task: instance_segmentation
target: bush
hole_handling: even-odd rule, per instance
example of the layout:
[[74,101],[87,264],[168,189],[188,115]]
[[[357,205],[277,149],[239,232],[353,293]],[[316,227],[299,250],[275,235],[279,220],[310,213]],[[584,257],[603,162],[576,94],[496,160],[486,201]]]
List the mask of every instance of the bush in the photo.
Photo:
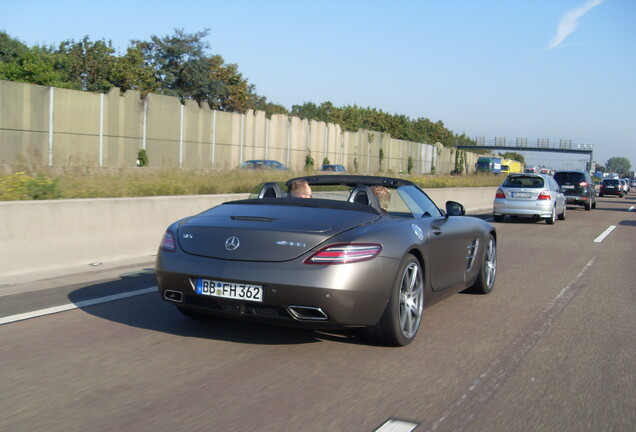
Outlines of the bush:
[[145,149],[141,149],[138,153],[137,158],[137,166],[139,167],[143,167],[147,166],[149,162],[146,150]]
[[306,155],[305,162],[305,168],[304,166],[305,171],[313,171],[314,169],[314,160],[310,153]]

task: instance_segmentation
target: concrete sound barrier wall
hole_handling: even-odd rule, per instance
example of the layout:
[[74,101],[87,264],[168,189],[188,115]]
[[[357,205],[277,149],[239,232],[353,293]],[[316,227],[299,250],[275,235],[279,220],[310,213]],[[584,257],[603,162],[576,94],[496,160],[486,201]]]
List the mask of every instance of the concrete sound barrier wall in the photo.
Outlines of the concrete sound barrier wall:
[[[173,222],[227,201],[246,198],[248,194],[210,195],[128,198],[0,202],[0,287],[3,283],[3,277],[86,265],[96,262],[106,262],[155,255],[165,229]],[[452,188],[448,189],[430,189],[426,191],[441,209],[448,199],[463,203],[469,212],[491,208],[496,188]]]
[[[245,113],[231,113],[212,110],[207,103],[198,104],[191,99],[182,104],[179,98],[156,94],[141,95],[138,91],[128,91],[121,95],[119,89],[113,88],[107,93],[94,93],[0,80],[0,167],[12,168],[25,166],[125,168],[137,166],[138,151],[145,150],[150,168],[160,168],[202,170],[220,170],[236,168],[243,161],[251,159],[276,159],[295,171],[302,171],[309,155],[318,169],[325,158],[331,163],[344,165],[352,173],[406,173],[410,164],[412,174],[450,173],[454,170],[457,152],[438,143],[413,142],[392,138],[389,134],[367,130],[345,131],[337,124],[309,120],[277,113],[268,118],[265,112],[249,110]],[[472,173],[478,154],[464,152],[463,172]]]

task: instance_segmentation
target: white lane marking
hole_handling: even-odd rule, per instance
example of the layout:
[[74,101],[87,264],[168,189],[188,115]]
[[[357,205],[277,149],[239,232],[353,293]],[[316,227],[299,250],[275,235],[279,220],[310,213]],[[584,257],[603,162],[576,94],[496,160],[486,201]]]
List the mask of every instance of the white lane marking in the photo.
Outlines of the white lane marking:
[[600,243],[617,227],[612,225],[613,226],[610,226],[600,235],[593,241],[596,243]]
[[156,292],[158,288],[155,286],[135,291],[122,293],[89,300],[82,301],[75,303],[71,303],[35,311],[4,317],[0,317],[0,325],[14,322],[33,318],[57,313],[75,309],[114,301],[122,299],[146,294]]
[[389,419],[379,428],[373,432],[409,432],[415,429],[419,424],[406,421],[394,419]]
[[570,302],[586,285],[577,283],[594,264],[597,258],[592,258],[567,286],[561,290],[558,294],[538,316],[520,333],[508,349],[504,350],[500,356],[492,362],[491,366],[472,383],[466,392],[449,408],[442,415],[428,430],[435,431],[446,422],[451,422],[445,430],[463,431],[472,421],[491,401],[498,389],[504,385],[508,378],[513,373],[543,336],[552,326],[558,317]]

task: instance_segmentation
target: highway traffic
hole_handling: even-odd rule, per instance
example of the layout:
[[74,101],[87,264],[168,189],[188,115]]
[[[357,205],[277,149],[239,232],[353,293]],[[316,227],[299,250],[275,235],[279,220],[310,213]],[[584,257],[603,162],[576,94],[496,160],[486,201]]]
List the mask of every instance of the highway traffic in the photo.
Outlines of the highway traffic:
[[197,321],[186,318],[158,297],[151,260],[117,268],[0,286],[0,431],[345,431],[349,432],[394,431],[636,431],[636,294],[636,190],[624,197],[599,197],[594,211],[568,205],[567,219],[551,225],[533,220],[492,221],[492,210],[479,215],[495,225],[498,233],[498,271],[494,291],[488,295],[454,295],[425,310],[419,337],[408,347],[396,348],[369,345],[351,332],[323,332],[222,320]]

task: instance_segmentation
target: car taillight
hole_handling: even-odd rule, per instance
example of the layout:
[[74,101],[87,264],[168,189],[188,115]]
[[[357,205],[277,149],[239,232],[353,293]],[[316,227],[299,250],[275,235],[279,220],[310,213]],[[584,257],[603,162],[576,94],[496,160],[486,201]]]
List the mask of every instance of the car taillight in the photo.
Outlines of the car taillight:
[[161,247],[162,250],[168,252],[174,252],[176,251],[176,247],[174,235],[169,231],[166,231],[162,240]]
[[382,246],[378,244],[334,244],[321,249],[312,255],[303,262],[306,264],[343,264],[370,260],[376,257],[382,251]]
[[584,187],[588,187],[589,185],[587,181],[583,181],[581,182],[580,182],[579,186]]
[[496,193],[496,198],[505,198],[505,195],[502,189],[498,189]]
[[539,195],[537,199],[540,200],[550,200],[551,198],[550,192],[547,190],[543,190]]

